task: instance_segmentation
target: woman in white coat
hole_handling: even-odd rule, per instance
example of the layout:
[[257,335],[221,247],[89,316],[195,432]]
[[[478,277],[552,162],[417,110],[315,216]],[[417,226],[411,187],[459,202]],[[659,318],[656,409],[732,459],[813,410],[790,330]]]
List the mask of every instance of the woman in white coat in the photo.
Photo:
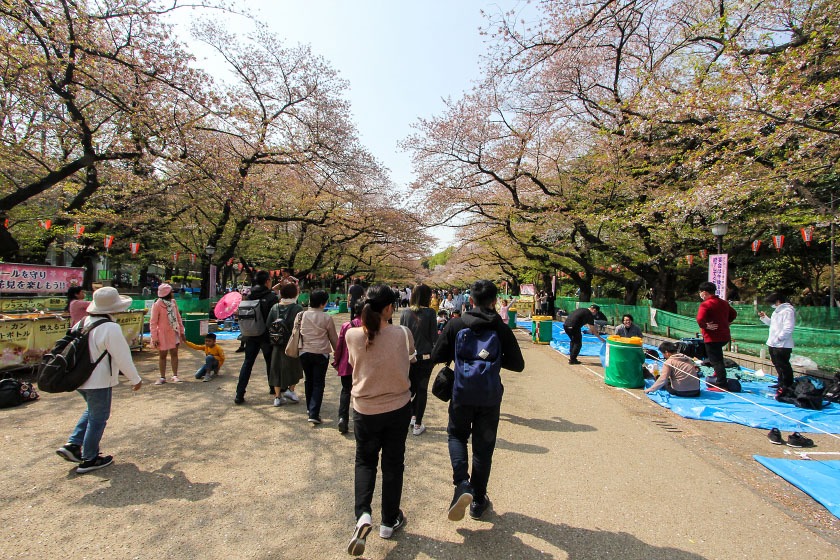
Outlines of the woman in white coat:
[[67,443],[55,452],[67,461],[80,463],[75,472],[81,474],[100,469],[112,464],[113,456],[101,456],[99,445],[110,414],[113,387],[118,385],[120,371],[126,376],[135,391],[140,389],[142,381],[133,362],[130,349],[119,325],[113,321],[112,314],[127,310],[133,299],[119,295],[114,287],[103,287],[93,293],[93,302],[86,308],[89,316],[84,319],[83,328],[87,329],[104,321],[91,332],[88,341],[91,358],[95,362],[104,352],[108,353],[97,365],[86,382],[79,387],[78,391],[84,399],[87,405]]

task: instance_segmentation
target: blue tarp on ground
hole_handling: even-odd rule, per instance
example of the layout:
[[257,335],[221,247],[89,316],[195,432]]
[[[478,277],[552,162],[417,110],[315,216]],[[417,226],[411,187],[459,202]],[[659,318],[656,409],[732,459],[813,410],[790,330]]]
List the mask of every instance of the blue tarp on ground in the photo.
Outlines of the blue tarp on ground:
[[[742,392],[737,394],[707,391],[705,382],[701,382],[702,391],[700,397],[690,398],[675,397],[664,391],[656,391],[647,395],[651,400],[686,418],[722,422],[730,422],[756,428],[768,429],[776,427],[783,431],[793,431],[817,433],[821,430],[831,433],[840,433],[840,405],[830,403],[821,411],[798,408],[791,404],[777,402],[774,398],[776,392],[766,383],[742,381]],[[646,380],[646,386],[652,385],[652,380]]]
[[[552,338],[551,347],[567,356],[569,355],[569,337],[565,334],[562,323],[553,320],[552,325]],[[582,339],[583,344],[579,356],[588,356],[592,357],[599,356],[603,345],[594,335],[584,333]],[[516,323],[518,327],[533,333],[533,324],[531,320],[522,320],[518,319]]]
[[836,517],[840,518],[840,461],[804,460],[778,459],[754,455],[755,460],[770,470],[807,494],[821,504]]

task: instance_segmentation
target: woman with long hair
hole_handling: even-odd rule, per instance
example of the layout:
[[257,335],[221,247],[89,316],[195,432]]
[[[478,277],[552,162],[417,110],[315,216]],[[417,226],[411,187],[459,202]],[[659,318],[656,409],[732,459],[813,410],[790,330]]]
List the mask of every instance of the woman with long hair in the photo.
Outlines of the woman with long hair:
[[400,508],[404,471],[405,444],[411,414],[409,368],[415,352],[413,337],[409,329],[388,323],[394,312],[394,292],[386,285],[374,285],[368,289],[361,316],[363,326],[349,329],[345,337],[349,355],[349,364],[353,367],[352,384],[354,432],[356,443],[355,468],[355,500],[354,511],[357,522],[347,550],[350,555],[358,556],[364,552],[366,539],[371,529],[371,506],[380,454],[382,471],[381,512],[380,538],[388,539],[407,521]]
[[183,322],[176,303],[174,299],[172,285],[163,282],[157,289],[158,298],[152,306],[150,324],[151,345],[158,350],[159,368],[160,376],[154,385],[162,385],[166,383],[166,359],[168,354],[170,358],[172,369],[172,374],[171,382],[176,383],[182,382],[178,376],[178,345],[185,340],[185,332]]
[[413,435],[418,436],[426,430],[425,426],[422,422],[427,402],[428,386],[434,364],[430,357],[438,335],[436,312],[430,308],[432,293],[431,289],[426,284],[418,284],[411,293],[410,307],[402,311],[400,318],[400,325],[405,326],[411,330],[414,340],[417,353],[416,361],[410,365],[409,375],[411,386],[411,392],[414,396],[412,403],[412,424]]

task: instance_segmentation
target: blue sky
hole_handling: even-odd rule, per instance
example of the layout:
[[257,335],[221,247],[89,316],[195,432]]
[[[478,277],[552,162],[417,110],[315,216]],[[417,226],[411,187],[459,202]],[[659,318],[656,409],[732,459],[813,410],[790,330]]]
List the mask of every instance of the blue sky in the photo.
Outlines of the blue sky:
[[[401,188],[412,181],[410,155],[399,150],[398,143],[411,133],[411,124],[421,117],[430,117],[444,110],[443,97],[459,98],[480,75],[480,57],[486,50],[486,37],[480,35],[479,29],[488,23],[481,10],[494,15],[514,9],[534,14],[535,7],[522,0],[426,0],[420,1],[392,0],[247,0],[246,4],[255,17],[288,42],[309,44],[315,54],[323,56],[351,85],[346,97],[351,102],[353,114],[362,142],[372,154],[390,169],[392,179]],[[432,233],[441,238],[440,249],[451,241],[451,232],[446,228],[438,228]],[[229,20],[234,29],[239,23],[234,19]]]

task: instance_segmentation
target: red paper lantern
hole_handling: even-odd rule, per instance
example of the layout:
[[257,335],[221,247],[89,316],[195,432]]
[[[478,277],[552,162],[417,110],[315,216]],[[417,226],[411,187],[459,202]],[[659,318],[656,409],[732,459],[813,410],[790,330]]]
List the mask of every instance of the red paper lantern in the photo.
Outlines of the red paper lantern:
[[75,231],[75,235],[78,239],[81,235],[83,235],[85,230],[85,226],[81,224],[76,223],[74,226]]
[[131,255],[135,255],[139,254],[140,247],[140,243],[138,242],[133,242],[131,243],[130,244],[130,251]]
[[783,246],[784,242],[784,235],[774,235],[773,238],[773,242],[774,246],[777,250],[777,252],[781,252],[780,251]]
[[52,223],[53,222],[49,219],[45,220],[39,220],[39,224],[46,230],[50,230]]
[[754,240],[752,243],[752,250],[754,254],[757,254],[759,250],[762,243],[762,241],[760,240]]
[[179,252],[175,252],[174,254],[173,252],[173,262],[176,264],[179,258],[180,253]]
[[111,248],[110,247],[112,246],[114,239],[114,235],[106,235],[104,238],[104,246],[106,250]]
[[191,253],[189,257],[190,264],[195,264],[197,258],[196,255]]
[[801,228],[801,234],[803,239],[806,244],[810,248],[813,237],[814,227],[810,226],[809,228]]
[[691,266],[693,265],[694,257],[693,255],[686,255],[686,259],[690,267]]
[[699,252],[701,259],[706,260],[708,257],[708,250],[703,249]]

